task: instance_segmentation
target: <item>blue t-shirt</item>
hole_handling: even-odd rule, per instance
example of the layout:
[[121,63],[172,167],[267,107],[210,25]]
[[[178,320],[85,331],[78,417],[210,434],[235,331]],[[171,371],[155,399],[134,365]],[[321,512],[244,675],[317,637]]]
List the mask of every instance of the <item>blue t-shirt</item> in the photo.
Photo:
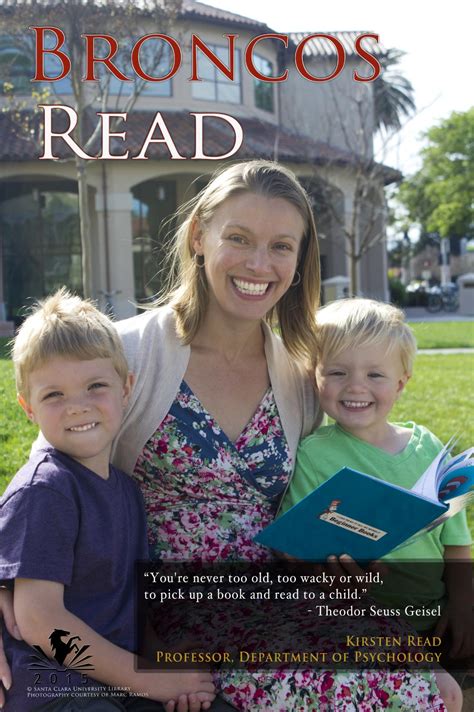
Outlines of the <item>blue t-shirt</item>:
[[[0,579],[29,578],[64,583],[64,605],[99,634],[122,648],[133,651],[135,646],[134,583],[134,563],[148,558],[145,511],[139,489],[130,477],[111,466],[109,478],[105,480],[81,464],[53,448],[37,451],[12,480],[0,501]],[[48,701],[48,696],[36,698],[27,695],[27,688],[50,687],[50,670],[32,669],[32,655],[37,652],[25,643],[17,641],[5,634],[6,647],[13,671],[13,684],[8,696],[6,710],[10,712],[24,712]],[[81,673],[58,673],[56,687],[85,686]],[[69,630],[59,643],[67,641],[75,632]],[[80,648],[88,641],[76,641]],[[39,673],[42,685],[35,684]],[[93,670],[86,677],[93,678]],[[66,690],[55,694],[66,695]]]

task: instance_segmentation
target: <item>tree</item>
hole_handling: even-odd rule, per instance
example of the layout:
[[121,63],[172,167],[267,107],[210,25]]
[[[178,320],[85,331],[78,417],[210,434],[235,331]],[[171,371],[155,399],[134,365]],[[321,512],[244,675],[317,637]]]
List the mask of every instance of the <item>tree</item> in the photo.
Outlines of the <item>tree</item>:
[[421,150],[422,166],[419,171],[401,185],[397,197],[398,201],[407,209],[410,219],[419,224],[423,233],[436,233],[442,238],[454,236],[474,238],[474,205],[472,197],[474,193],[474,107],[465,112],[453,112],[449,117],[427,131],[424,135],[429,144]]
[[[372,83],[373,130],[384,134],[386,140],[382,143],[380,160],[375,160],[372,151],[373,136],[370,130],[370,104],[363,100],[360,95],[352,100],[355,115],[361,128],[355,139],[346,131],[344,132],[346,148],[353,155],[348,168],[353,173],[352,208],[349,220],[345,220],[342,226],[344,235],[344,250],[349,259],[350,267],[350,292],[357,295],[360,291],[358,267],[363,257],[374,247],[385,240],[385,235],[387,211],[384,190],[386,184],[401,179],[399,172],[387,168],[383,164],[384,154],[387,143],[402,127],[402,118],[410,115],[415,109],[412,83],[395,70],[404,53],[397,49],[393,48],[388,50],[379,58],[383,73]],[[341,124],[346,121],[346,116],[339,112],[337,119]]]
[[[307,186],[313,197],[319,232],[322,239],[330,235],[332,244],[328,250],[340,270],[349,275],[351,294],[361,293],[361,264],[364,257],[386,239],[387,210],[384,187],[403,178],[399,172],[384,165],[383,159],[388,143],[402,124],[402,118],[414,109],[413,90],[411,84],[394,70],[402,54],[399,50],[389,50],[383,53],[377,48],[382,73],[376,80],[357,83],[351,79],[357,60],[352,54],[350,72],[318,87],[314,102],[310,98],[304,112],[299,111],[287,100],[284,108],[291,117],[291,127],[296,134],[303,130],[312,139],[322,142],[321,148],[308,153],[308,159],[314,166],[312,177]],[[321,63],[316,68],[315,74],[327,72],[326,58],[316,54],[311,61]],[[374,157],[373,138],[379,130],[382,134],[381,149]],[[340,259],[334,255],[337,250],[344,254],[346,263],[343,267]],[[305,113],[312,117],[305,125]],[[364,67],[360,65],[356,68],[363,75]]]
[[376,130],[398,131],[402,128],[402,117],[410,115],[415,109],[415,103],[413,97],[413,87],[410,81],[396,71],[396,67],[404,54],[402,51],[393,48],[388,50],[380,59],[383,74],[373,83],[374,114]]
[[[388,50],[387,54],[380,58],[383,72],[379,78],[369,85],[360,86],[345,97],[345,104],[339,101],[334,90],[333,95],[333,106],[327,108],[331,115],[332,126],[337,126],[342,137],[341,145],[345,153],[345,159],[338,156],[333,160],[328,161],[323,169],[318,168],[314,175],[322,178],[321,187],[322,193],[320,202],[329,208],[333,221],[339,226],[339,245],[349,261],[350,294],[359,294],[361,290],[359,267],[364,256],[379,244],[384,242],[386,237],[387,209],[384,186],[402,179],[399,172],[384,165],[384,155],[387,144],[402,125],[402,116],[414,111],[413,88],[409,81],[392,70],[403,54],[397,50]],[[333,174],[337,165],[339,172],[344,166],[345,210],[341,211],[331,198]],[[376,131],[381,131],[384,139],[381,143],[380,155],[375,157],[373,153],[373,138]]]
[[[119,90],[112,99],[110,90],[113,79],[110,73],[102,71],[92,91],[82,80],[85,55],[85,44],[82,35],[106,27],[108,34],[121,39],[121,53],[116,62],[120,69],[129,76],[134,76],[126,67],[128,53],[138,34],[145,34],[142,30],[147,21],[153,20],[153,32],[167,34],[172,23],[181,7],[181,0],[143,0],[139,3],[128,0],[7,0],[0,8],[0,34],[9,36],[25,52],[33,56],[33,44],[30,36],[26,36],[25,29],[33,25],[43,26],[50,24],[63,30],[66,38],[68,55],[71,61],[72,105],[78,117],[74,138],[87,154],[99,135],[100,123],[97,111],[108,111],[130,112],[147,83],[138,77],[133,83],[130,93]],[[83,293],[85,297],[92,297],[92,253],[87,173],[87,161],[75,153],[74,158],[77,172],[82,260]],[[165,44],[157,42],[150,48],[150,42],[142,66],[149,75],[155,76],[163,61]],[[17,110],[16,119],[19,133],[31,130],[31,121],[27,118],[23,121],[19,120]],[[49,103],[56,103],[53,92],[49,98]],[[108,45],[102,45],[102,51],[108,51]],[[50,84],[54,93],[54,83]]]

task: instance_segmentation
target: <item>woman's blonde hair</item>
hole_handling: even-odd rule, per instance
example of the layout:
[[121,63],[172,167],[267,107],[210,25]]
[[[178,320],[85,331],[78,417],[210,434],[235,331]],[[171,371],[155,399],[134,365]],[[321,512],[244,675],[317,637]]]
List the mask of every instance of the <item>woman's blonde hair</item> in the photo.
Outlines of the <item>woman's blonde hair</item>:
[[117,373],[125,384],[128,373],[128,366],[121,341],[111,320],[97,309],[92,302],[71,294],[64,288],[60,288],[56,293],[35,305],[32,311],[21,326],[13,343],[12,356],[18,393],[28,398],[28,378],[31,373],[50,359],[60,357],[88,360],[99,358],[110,358]]
[[266,316],[266,320],[273,326],[278,326],[284,343],[290,354],[299,359],[310,359],[315,347],[315,327],[314,318],[319,302],[320,285],[319,254],[316,230],[312,209],[305,191],[291,171],[275,162],[256,160],[232,165],[217,173],[205,188],[177,213],[182,220],[169,247],[169,262],[166,267],[168,276],[166,287],[157,300],[159,304],[170,303],[176,312],[178,333],[186,345],[193,340],[204,319],[208,303],[208,287],[205,271],[198,262],[192,246],[192,236],[197,222],[205,226],[212,218],[216,211],[227,199],[243,193],[253,193],[269,198],[282,198],[296,208],[303,219],[305,227],[296,271],[301,275]]
[[390,304],[366,298],[346,298],[331,303],[321,308],[317,315],[318,336],[314,362],[315,368],[320,361],[335,357],[340,353],[349,348],[354,350],[358,348],[383,343],[387,343],[387,353],[398,347],[403,371],[411,377],[417,346],[415,336],[406,322],[404,312]]

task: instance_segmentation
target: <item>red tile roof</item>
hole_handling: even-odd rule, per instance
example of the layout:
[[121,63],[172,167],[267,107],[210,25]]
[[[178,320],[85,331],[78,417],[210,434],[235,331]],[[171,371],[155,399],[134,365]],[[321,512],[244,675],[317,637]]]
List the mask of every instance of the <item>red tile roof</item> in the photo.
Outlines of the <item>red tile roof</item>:
[[264,32],[271,31],[265,23],[243,16],[239,14],[214,7],[210,5],[193,0],[183,0],[181,16],[187,19],[193,19],[212,20],[221,23],[244,26],[251,29],[256,29],[263,33]]
[[[363,34],[378,34],[365,31],[337,31],[329,32],[319,29],[312,32],[308,31],[302,32],[292,32],[288,34],[295,46],[307,37],[313,34],[326,34],[338,40],[343,46],[347,56],[352,56],[356,55],[355,48],[355,42],[357,37]],[[320,37],[309,40],[306,44],[304,50],[304,54],[309,57],[330,57],[336,55],[336,49],[334,43],[330,40]],[[378,56],[384,55],[386,51],[382,46],[373,39],[366,37],[363,41],[363,48],[373,55]]]
[[[298,135],[269,123],[255,118],[238,118],[244,133],[242,146],[232,159],[264,158],[296,163],[350,165],[355,158],[348,152],[302,135]],[[0,113],[0,161],[24,162],[38,159],[43,151],[43,142],[41,136],[43,117],[37,114],[31,122],[32,126],[31,132],[21,131],[9,115]],[[121,122],[115,131],[126,131],[126,140],[111,139],[111,153],[119,155],[129,150],[129,160],[139,154],[155,116],[154,112],[136,110],[129,113],[127,121]],[[194,138],[195,124],[194,117],[187,112],[161,112],[179,155],[190,159],[195,153]],[[234,143],[234,131],[226,121],[211,117],[204,119],[204,154],[211,157],[217,157],[229,151]],[[170,153],[166,145],[153,143],[148,146],[146,156],[152,160],[170,160]],[[72,159],[75,155],[62,139],[53,139],[53,154],[63,160]],[[400,179],[401,175],[392,169],[380,166],[385,182],[389,183]],[[53,112],[53,131],[65,130],[66,116],[62,112],[56,116]],[[88,153],[97,157],[100,153],[100,135]],[[85,124],[91,134],[93,114],[89,114]],[[153,137],[161,139],[161,131],[157,128]]]
[[[277,155],[280,160],[303,162],[311,161],[322,162],[330,161],[349,162],[351,157],[349,153],[284,129],[278,129],[273,124],[253,118],[240,118],[239,122],[243,127],[244,141],[235,158],[265,157],[270,159]],[[39,158],[43,150],[41,132],[43,124],[43,115],[30,116],[31,131],[19,127],[8,114],[0,114],[0,161],[29,161]],[[118,125],[115,131],[126,131],[126,140],[112,139],[111,153],[121,154],[128,149],[131,158],[139,153],[155,116],[154,112],[135,110],[129,113],[127,121]],[[174,112],[162,111],[162,116],[179,153],[188,158],[194,155],[194,136],[195,118],[186,111]],[[206,155],[217,156],[225,153],[231,149],[234,137],[233,130],[227,122],[221,119],[209,117],[204,119],[204,148]],[[165,144],[149,144],[146,155],[153,160],[168,160],[171,156]],[[62,159],[72,158],[74,154],[62,139],[53,139],[53,154]],[[53,112],[53,131],[65,131],[67,116],[62,112]],[[89,155],[99,155],[100,151],[100,136],[89,151]],[[88,114],[86,124],[90,133],[92,128],[92,114]],[[153,136],[160,139],[161,135],[158,127]]]

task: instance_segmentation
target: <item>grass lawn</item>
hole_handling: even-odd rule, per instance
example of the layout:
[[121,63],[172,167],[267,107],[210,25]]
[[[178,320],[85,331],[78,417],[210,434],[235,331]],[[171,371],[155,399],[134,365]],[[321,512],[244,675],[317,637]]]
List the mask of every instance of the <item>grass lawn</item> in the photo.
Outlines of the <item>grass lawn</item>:
[[[414,374],[394,409],[392,419],[400,421],[414,420],[432,430],[443,442],[447,442],[452,435],[456,434],[460,439],[455,451],[460,451],[474,445],[474,427],[472,397],[474,378],[474,354],[453,354],[451,355],[419,355],[416,360]],[[474,539],[474,508],[471,504],[468,510],[468,519]]]
[[410,322],[410,326],[414,332],[420,349],[443,348],[474,348],[474,321],[468,322],[461,322],[457,321],[449,322],[442,322],[430,321],[428,322]]
[[0,493],[2,492],[11,477],[27,458],[31,444],[36,436],[37,428],[26,418],[16,400],[16,394],[11,361],[2,358],[0,362],[0,446],[2,455],[0,459]]
[[[445,443],[453,434],[459,435],[458,451],[466,448],[474,444],[474,428],[472,414],[472,397],[474,378],[474,356],[470,354],[456,354],[454,355],[419,355],[416,360],[414,375],[394,410],[392,419],[400,421],[415,420],[429,428]],[[14,473],[26,460],[30,446],[36,435],[36,428],[26,418],[16,402],[12,365],[4,351],[0,364],[0,438],[2,453],[0,465],[0,494]],[[468,323],[462,322],[454,323],[444,322],[436,325],[445,328],[444,336],[450,333],[450,326],[461,326],[465,331]],[[471,530],[474,534],[474,507],[470,507],[468,514]],[[416,324],[417,328],[428,326],[424,324]]]
[[474,434],[472,396],[474,377],[474,354],[426,355],[421,354],[416,358],[413,376],[394,408],[391,419],[400,421],[415,420],[429,428],[445,443],[454,433],[459,435],[458,451],[474,445]]

